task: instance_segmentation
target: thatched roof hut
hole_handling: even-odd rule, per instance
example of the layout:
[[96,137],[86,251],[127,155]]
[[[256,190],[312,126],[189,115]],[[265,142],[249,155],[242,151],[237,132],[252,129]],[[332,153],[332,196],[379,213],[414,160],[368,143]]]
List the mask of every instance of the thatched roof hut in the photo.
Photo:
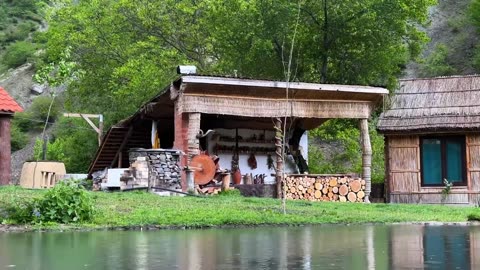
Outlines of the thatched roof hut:
[[[385,135],[385,159],[389,201],[401,203],[441,203],[478,205],[480,199],[480,75],[460,76],[401,80],[399,89],[384,103],[389,107],[381,114],[377,129]],[[444,193],[446,182],[454,185],[447,197]]]
[[406,79],[400,81],[400,87],[386,104],[390,107],[381,115],[378,125],[378,130],[383,133],[402,133],[406,131],[418,133],[433,132],[447,132],[467,130],[480,130],[480,75],[462,76],[442,77],[422,79]]

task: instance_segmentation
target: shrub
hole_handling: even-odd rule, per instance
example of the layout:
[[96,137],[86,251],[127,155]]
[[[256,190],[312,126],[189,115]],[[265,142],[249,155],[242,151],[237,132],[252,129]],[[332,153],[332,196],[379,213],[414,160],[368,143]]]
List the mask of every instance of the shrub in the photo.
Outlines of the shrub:
[[22,41],[29,37],[30,32],[32,32],[36,30],[36,25],[32,22],[23,22],[15,26],[11,25],[7,28],[6,33],[6,41],[12,42],[17,41]]
[[3,201],[3,205],[0,206],[0,220],[9,220],[15,223],[22,223],[20,224],[30,223],[33,219],[32,212],[33,214],[33,199],[28,197],[21,197],[14,191],[12,191],[7,198],[9,199]]
[[66,223],[90,221],[93,217],[94,209],[93,200],[85,189],[75,181],[71,180],[67,180],[56,184],[53,188],[47,191],[40,199],[35,199],[32,213],[34,222],[53,222]]
[[87,171],[91,160],[93,157],[98,146],[97,133],[82,119],[74,119],[61,117],[55,124],[53,135],[55,136],[55,140],[53,144],[52,149],[48,151],[50,156],[57,158],[57,160],[64,162],[67,170],[72,173],[82,173]]
[[16,151],[23,148],[27,145],[28,141],[28,137],[17,125],[13,124],[12,123],[11,130],[11,151]]
[[[32,104],[30,108],[29,109],[33,117],[37,120],[42,121],[46,121],[48,114],[49,108],[51,104],[53,97],[45,96],[39,96],[34,99]],[[58,99],[55,99],[51,108],[50,115],[48,118],[48,122],[52,123],[53,122],[57,119],[60,113],[61,109],[61,105]]]
[[9,68],[15,68],[27,62],[27,60],[33,56],[35,52],[36,48],[35,48],[34,44],[24,41],[20,41],[8,46],[3,56],[3,63]]
[[468,221],[480,221],[480,213],[472,213],[467,216]]
[[[68,172],[73,173],[83,173],[87,171],[94,154],[98,146],[96,133],[81,119],[71,119],[62,117],[55,125],[53,133],[55,139],[49,142],[48,143],[46,160],[53,160],[63,162]],[[43,142],[40,138],[36,142],[34,149],[34,159],[41,159]]]
[[433,52],[425,59],[425,63],[421,67],[421,75],[426,77],[437,76],[445,76],[454,74],[456,72],[455,68],[451,66],[448,62],[448,57],[450,53],[448,47],[444,44],[438,44]]
[[23,132],[27,132],[32,130],[32,129],[36,127],[40,127],[43,123],[36,122],[32,122],[33,116],[31,115],[33,114],[28,111],[23,111],[25,112],[21,112],[15,113],[15,114],[12,120],[12,125],[14,125]]

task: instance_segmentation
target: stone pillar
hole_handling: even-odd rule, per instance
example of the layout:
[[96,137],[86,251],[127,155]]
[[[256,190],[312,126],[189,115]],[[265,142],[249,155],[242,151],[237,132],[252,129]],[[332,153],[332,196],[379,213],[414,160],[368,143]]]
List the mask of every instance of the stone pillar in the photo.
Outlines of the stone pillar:
[[[179,113],[175,110],[174,122],[175,128],[175,136],[174,147],[179,150],[183,151],[186,155],[181,158],[181,166],[184,167],[188,165],[192,157],[199,154],[199,141],[196,137],[200,129],[201,113]],[[187,192],[187,185],[186,172],[182,169],[181,182],[182,190]]]
[[179,165],[181,168],[181,186],[183,191],[187,191],[187,183],[185,171],[183,169],[187,164],[187,155],[186,138],[188,127],[188,121],[187,114],[178,112],[178,105],[175,101],[174,125],[174,148],[182,152],[186,155],[181,154],[180,159]]
[[199,141],[197,137],[198,134],[200,130],[201,113],[189,113],[188,116],[188,124],[187,137],[188,159],[188,163],[190,163],[190,160],[195,156],[200,154]]
[[11,180],[11,139],[10,134],[11,130],[11,125],[10,121],[11,117],[10,115],[0,115],[0,185],[8,185]]
[[360,122],[361,141],[362,149],[362,179],[364,179],[366,183],[365,190],[365,196],[364,203],[370,203],[369,198],[371,191],[371,175],[372,155],[372,151],[369,133],[368,126],[368,119],[361,119]]
[[185,169],[186,176],[187,182],[187,187],[188,185],[187,191],[192,193],[197,194],[197,192],[195,188],[194,177],[194,170],[190,169]]

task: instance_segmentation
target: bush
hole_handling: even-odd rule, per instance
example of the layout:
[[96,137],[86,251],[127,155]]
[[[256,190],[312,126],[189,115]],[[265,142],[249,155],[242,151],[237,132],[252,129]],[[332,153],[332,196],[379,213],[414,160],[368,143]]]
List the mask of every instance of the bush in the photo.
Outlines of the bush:
[[[48,113],[53,97],[45,96],[39,96],[34,99],[32,104],[29,110],[34,119],[44,122],[47,120]],[[53,123],[58,117],[61,111],[61,105],[58,99],[55,99],[51,108],[50,115],[48,118],[48,122]]]
[[15,223],[19,223],[23,224],[32,222],[33,218],[32,214],[33,212],[33,199],[28,197],[21,197],[13,190],[8,197],[8,200],[4,200],[3,205],[0,205],[0,222],[3,218],[3,220],[12,221]]
[[32,121],[34,118],[30,112],[29,111],[25,111],[23,112],[19,112],[14,114],[14,116],[12,120],[12,125],[15,125],[20,131],[24,132],[28,132],[32,130],[32,128],[37,127],[41,127],[42,123]]
[[11,151],[15,151],[19,150],[23,148],[27,145],[28,141],[28,137],[17,125],[13,124],[12,123],[11,130]]
[[24,22],[15,26],[11,25],[7,28],[5,32],[6,34],[6,41],[11,42],[18,41],[22,41],[29,37],[30,32],[36,31],[36,27],[35,23],[31,22]]
[[480,221],[480,213],[472,213],[467,216],[468,221]]
[[34,201],[32,215],[34,222],[51,222],[65,223],[92,221],[94,211],[93,200],[85,189],[75,181],[70,180],[57,183],[54,187],[46,192],[41,198]]
[[20,41],[8,46],[3,56],[2,62],[9,68],[15,68],[27,62],[27,60],[33,56],[36,50],[35,45],[31,43],[23,41]]
[[15,192],[15,188],[12,188],[12,191],[7,200],[3,200],[0,206],[0,222],[12,222],[17,224],[36,223],[54,222],[66,224],[66,223],[85,222],[92,220],[94,212],[93,200],[84,187],[77,182],[72,180],[67,180],[56,184],[56,186],[48,190],[40,197],[35,198],[31,197],[20,196]]
[[[67,171],[71,173],[83,173],[87,172],[88,168],[98,146],[96,133],[81,119],[72,119],[62,117],[55,125],[53,132],[54,140],[48,142],[46,159],[62,162],[64,163]],[[41,159],[43,142],[40,138],[35,142],[34,153],[34,159]]]
[[55,140],[52,146],[52,150],[49,149],[50,154],[58,160],[64,162],[68,172],[73,173],[84,173],[88,171],[88,168],[98,146],[97,133],[82,119],[75,119],[62,117],[56,122],[53,134],[55,136]]
[[421,75],[426,77],[437,76],[446,76],[454,74],[456,72],[455,68],[451,66],[448,62],[448,57],[450,53],[448,47],[444,44],[438,44],[433,52],[426,58],[425,62],[421,67]]

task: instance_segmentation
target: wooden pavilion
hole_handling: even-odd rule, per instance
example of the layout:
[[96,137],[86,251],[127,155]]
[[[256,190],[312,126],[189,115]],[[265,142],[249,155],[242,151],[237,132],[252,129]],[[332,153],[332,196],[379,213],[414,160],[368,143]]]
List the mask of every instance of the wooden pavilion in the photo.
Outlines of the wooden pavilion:
[[[387,177],[389,202],[398,203],[422,203],[479,204],[480,196],[480,76],[454,76],[423,79],[409,79],[400,81],[400,86],[393,96],[388,104],[389,108],[381,115],[378,125],[378,130],[385,135],[386,177]],[[452,183],[452,188],[446,187]]]
[[[367,202],[370,189],[371,148],[368,132],[368,120],[376,105],[388,91],[383,88],[363,86],[336,85],[293,82],[288,84],[290,98],[286,99],[287,82],[208,76],[184,75],[174,81],[159,94],[141,107],[135,114],[113,126],[107,132],[89,169],[90,173],[109,167],[129,167],[128,150],[134,148],[149,148],[153,146],[165,149],[179,149],[185,154],[181,159],[181,166],[188,165],[190,158],[199,154],[201,149],[215,152],[219,155],[222,151],[229,151],[228,140],[232,135],[232,130],[237,130],[237,138],[243,136],[243,140],[249,139],[248,143],[256,143],[260,140],[264,147],[256,147],[254,151],[275,153],[275,127],[281,126],[283,119],[287,119],[289,144],[292,149],[298,149],[306,131],[321,125],[324,121],[334,118],[346,118],[359,120],[363,138],[363,178],[367,183]],[[216,130],[219,135],[207,137],[207,147],[198,139],[199,130]],[[283,165],[281,160],[276,160],[276,178],[273,178],[279,189],[282,176],[279,170]],[[211,141],[224,139],[226,145],[213,148]],[[182,189],[186,190],[186,179],[182,171]],[[152,140],[152,130],[156,131],[156,140]],[[250,170],[245,163],[243,170]],[[239,136],[238,131],[246,132]]]

